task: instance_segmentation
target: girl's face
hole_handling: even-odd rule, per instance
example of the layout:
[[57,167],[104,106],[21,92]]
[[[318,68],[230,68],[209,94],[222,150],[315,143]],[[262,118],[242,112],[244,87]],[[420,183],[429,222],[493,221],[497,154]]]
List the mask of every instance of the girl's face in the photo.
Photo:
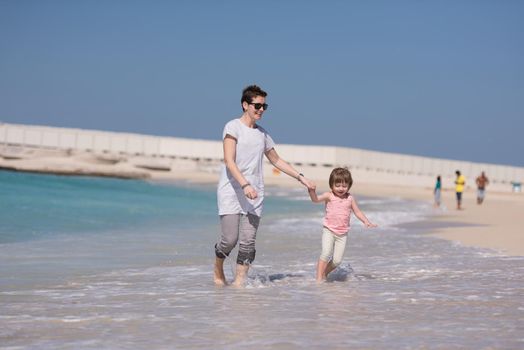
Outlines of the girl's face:
[[345,182],[338,182],[333,185],[332,190],[335,195],[341,197],[345,195],[348,192],[349,188],[348,184]]

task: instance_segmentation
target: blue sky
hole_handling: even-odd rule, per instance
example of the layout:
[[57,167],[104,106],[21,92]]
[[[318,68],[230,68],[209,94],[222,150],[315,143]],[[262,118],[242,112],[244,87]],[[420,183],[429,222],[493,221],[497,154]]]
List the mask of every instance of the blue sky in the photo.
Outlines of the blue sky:
[[0,121],[7,122],[131,132],[168,136],[219,140],[225,122],[240,115],[240,94],[245,85],[257,83],[267,91],[270,106],[261,123],[270,132],[277,143],[332,145],[471,161],[524,166],[524,1],[518,1],[223,1],[46,1],[0,0]]

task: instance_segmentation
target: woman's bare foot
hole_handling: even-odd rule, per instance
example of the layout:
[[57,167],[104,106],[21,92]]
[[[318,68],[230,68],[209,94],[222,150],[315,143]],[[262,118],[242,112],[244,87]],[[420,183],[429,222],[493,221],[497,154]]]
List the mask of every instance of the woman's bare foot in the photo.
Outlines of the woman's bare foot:
[[237,264],[235,279],[232,284],[232,286],[239,288],[244,286],[245,281],[249,269],[249,265],[245,265]]

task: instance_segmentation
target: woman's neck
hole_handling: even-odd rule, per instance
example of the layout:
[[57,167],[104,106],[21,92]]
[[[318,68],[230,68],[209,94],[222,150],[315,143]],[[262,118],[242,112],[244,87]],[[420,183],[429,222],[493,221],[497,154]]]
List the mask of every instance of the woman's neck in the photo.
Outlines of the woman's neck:
[[245,113],[240,117],[240,121],[245,125],[248,127],[253,128],[255,128],[256,124],[255,120],[250,117],[249,116],[247,113]]

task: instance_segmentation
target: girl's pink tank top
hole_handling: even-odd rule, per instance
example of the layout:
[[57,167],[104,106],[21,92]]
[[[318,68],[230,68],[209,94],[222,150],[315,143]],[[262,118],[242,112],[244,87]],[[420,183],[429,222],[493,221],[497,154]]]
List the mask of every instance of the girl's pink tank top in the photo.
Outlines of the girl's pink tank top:
[[327,228],[334,233],[340,235],[345,234],[349,231],[350,227],[350,222],[351,208],[353,197],[348,193],[345,198],[338,197],[331,192],[330,195],[329,200],[326,204],[325,210],[325,214],[323,222],[323,226]]

